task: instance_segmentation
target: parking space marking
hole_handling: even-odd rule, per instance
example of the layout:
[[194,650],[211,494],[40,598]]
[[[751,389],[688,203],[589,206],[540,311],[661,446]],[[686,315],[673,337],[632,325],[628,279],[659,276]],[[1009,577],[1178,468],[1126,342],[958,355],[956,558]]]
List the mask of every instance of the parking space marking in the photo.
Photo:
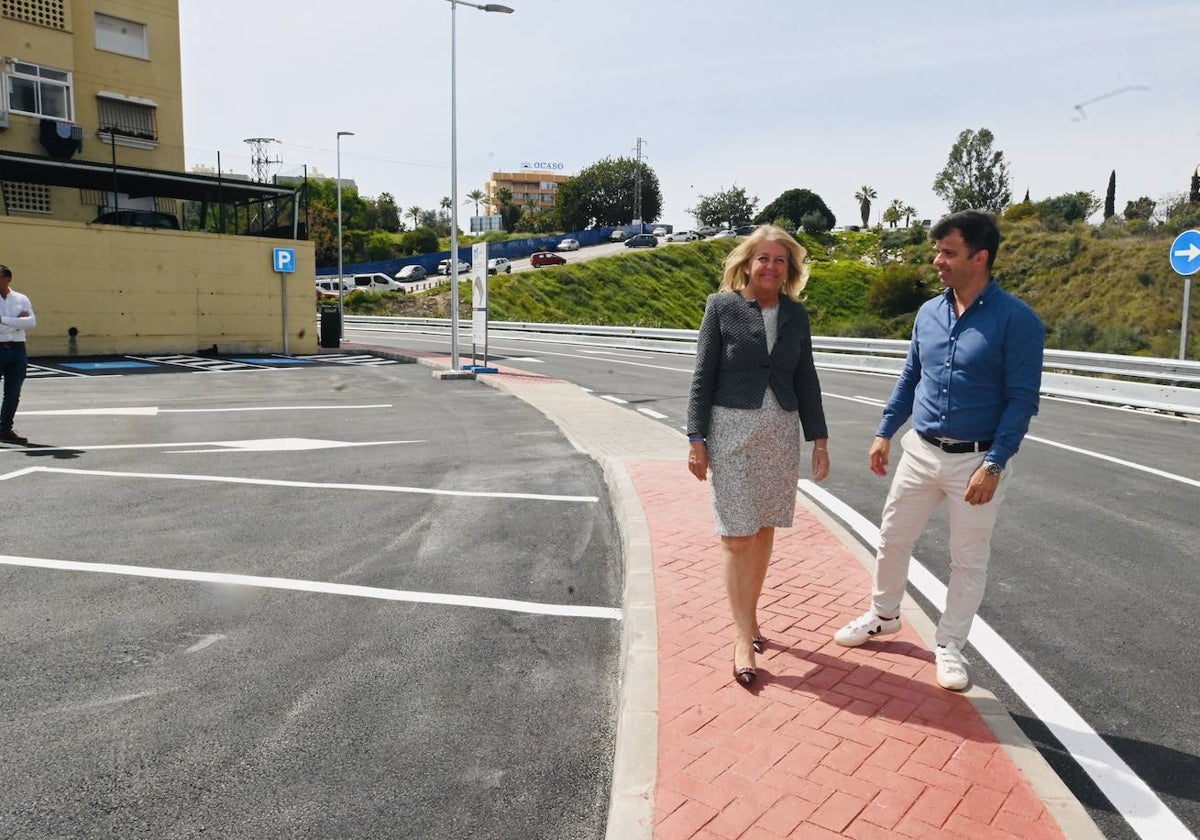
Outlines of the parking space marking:
[[553,604],[486,597],[410,591],[284,578],[195,571],[0,555],[0,564],[56,570],[97,573],[308,592],[407,602],[470,607],[539,615],[621,620],[623,614],[619,608],[594,606]]
[[[0,455],[27,453],[31,450],[40,453],[141,449],[167,449],[169,454],[181,454],[238,452],[306,451],[326,449],[426,443],[425,440],[402,440],[351,442],[298,438],[281,439],[262,439],[239,441],[216,441],[176,442],[141,444],[114,444],[59,446],[30,445],[25,447],[0,449]],[[202,449],[190,449],[176,450],[172,447],[207,447]]]
[[594,504],[599,502],[599,497],[567,495],[457,490],[401,486],[298,481],[190,474],[148,473],[76,469],[38,466],[0,477],[2,479],[36,473],[48,473],[100,477],[156,479],[253,485],[259,486],[335,490],[349,490],[467,497],[528,500]]
[[161,409],[153,406],[143,407],[118,407],[21,411],[22,415],[55,416],[80,416],[103,415],[155,416],[162,414],[221,413],[272,411],[305,411],[338,410],[380,409],[393,408],[392,404],[364,404],[360,405],[273,406],[173,409]]

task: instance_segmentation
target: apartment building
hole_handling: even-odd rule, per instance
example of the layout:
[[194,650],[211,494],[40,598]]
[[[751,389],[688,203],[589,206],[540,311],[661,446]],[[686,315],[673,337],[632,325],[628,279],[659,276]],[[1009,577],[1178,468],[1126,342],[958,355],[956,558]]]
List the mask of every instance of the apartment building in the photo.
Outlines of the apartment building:
[[556,206],[557,192],[561,184],[565,183],[569,176],[542,171],[523,171],[519,172],[493,172],[487,186],[487,201],[490,213],[499,213],[495,198],[497,191],[506,187],[511,193],[513,202],[520,206],[531,204],[541,209],[551,209]]
[[72,181],[63,174],[2,181],[6,169],[37,162],[21,160],[26,156],[62,161],[91,161],[126,167],[183,171],[184,147],[178,0],[3,0],[0,4],[0,153],[13,153],[0,169],[0,213],[85,222],[107,209],[152,209],[179,214],[176,199],[130,194],[118,183],[117,190],[101,187],[93,177],[87,187],[52,185],[54,181]]

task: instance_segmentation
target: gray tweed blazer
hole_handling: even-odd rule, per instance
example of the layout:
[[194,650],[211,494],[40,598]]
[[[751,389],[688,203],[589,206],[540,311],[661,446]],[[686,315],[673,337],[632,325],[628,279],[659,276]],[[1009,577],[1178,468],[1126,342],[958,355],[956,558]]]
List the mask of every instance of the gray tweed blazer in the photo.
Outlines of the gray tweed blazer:
[[719,292],[709,296],[698,338],[696,361],[688,408],[688,435],[708,435],[713,405],[737,408],[760,408],[768,385],[783,409],[798,412],[806,441],[828,437],[818,378],[813,359],[809,315],[802,304],[780,295],[776,342],[768,355],[764,322],[759,305],[736,292]]

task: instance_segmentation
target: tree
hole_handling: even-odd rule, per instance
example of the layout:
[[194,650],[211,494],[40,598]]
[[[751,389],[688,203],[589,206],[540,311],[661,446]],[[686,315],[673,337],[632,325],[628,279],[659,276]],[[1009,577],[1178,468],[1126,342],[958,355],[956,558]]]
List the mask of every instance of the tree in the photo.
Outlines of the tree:
[[[711,195],[700,195],[695,207],[686,210],[703,226],[716,226],[725,225],[732,229],[740,225],[749,224],[754,217],[758,201],[757,197],[747,197],[745,189],[735,184],[728,189],[723,189]],[[774,215],[786,215],[790,218],[801,218],[785,213]]]
[[1148,221],[1153,216],[1157,203],[1144,195],[1136,200],[1127,202],[1124,212],[1124,216],[1126,220],[1141,220]]
[[557,195],[557,216],[563,230],[580,230],[592,224],[609,226],[628,224],[636,218],[638,203],[638,188],[640,183],[641,221],[654,222],[659,218],[662,206],[662,197],[657,175],[645,162],[626,157],[603,159],[583,169],[560,186]]
[[969,209],[985,210],[1000,214],[1011,201],[1008,170],[1002,151],[992,151],[993,135],[987,128],[981,128],[977,133],[969,129],[962,131],[949,153],[948,162],[933,182],[933,192],[945,201],[951,212]]
[[867,185],[863,185],[855,194],[855,198],[859,203],[861,218],[863,227],[869,227],[869,220],[871,205],[871,201],[877,197],[876,190]]
[[1200,164],[1195,169],[1190,181],[1189,196],[1189,203],[1195,204],[1200,203]]
[[918,210],[910,205],[903,205],[900,210],[902,216],[904,216],[906,228],[910,226],[911,218],[917,215]]
[[486,192],[477,188],[467,194],[465,204],[470,204],[474,202],[475,216],[479,217],[479,205],[486,197]]
[[401,225],[399,209],[393,195],[388,192],[384,192],[375,200],[377,223],[379,228],[390,233],[399,233]]
[[883,223],[887,224],[891,228],[897,227],[901,218],[903,218],[903,203],[898,199],[893,199],[892,203],[884,211],[881,218]]
[[503,229],[507,232],[513,232],[521,215],[521,209],[513,201],[511,189],[504,187],[497,189],[493,197],[493,202],[500,216]]
[[1115,169],[1110,174],[1104,205],[1104,209],[1103,218],[1106,220],[1112,217],[1115,213],[1115,202],[1116,180]]
[[1044,223],[1053,226],[1085,220],[1099,209],[1100,203],[1091,191],[1079,191],[1048,198],[1034,204],[1039,219]]
[[798,188],[786,191],[765,207],[754,219],[755,224],[768,223],[780,217],[802,221],[812,213],[820,214],[828,223],[815,229],[828,231],[836,222],[835,216],[818,194],[806,189]]
[[414,229],[419,226],[420,220],[424,211],[421,207],[415,205],[410,207],[405,211],[405,215],[412,220]]

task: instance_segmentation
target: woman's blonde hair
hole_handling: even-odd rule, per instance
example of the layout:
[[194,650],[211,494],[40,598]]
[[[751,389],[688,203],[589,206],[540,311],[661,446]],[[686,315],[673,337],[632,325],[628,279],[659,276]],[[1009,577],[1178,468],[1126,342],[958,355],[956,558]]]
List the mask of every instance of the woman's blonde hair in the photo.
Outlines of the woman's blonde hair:
[[755,230],[728,255],[724,262],[724,270],[720,288],[724,291],[741,291],[749,284],[749,265],[757,248],[764,242],[775,242],[784,246],[789,256],[788,275],[781,291],[789,298],[797,302],[808,280],[809,270],[806,263],[807,251],[786,231],[774,225],[764,224]]

